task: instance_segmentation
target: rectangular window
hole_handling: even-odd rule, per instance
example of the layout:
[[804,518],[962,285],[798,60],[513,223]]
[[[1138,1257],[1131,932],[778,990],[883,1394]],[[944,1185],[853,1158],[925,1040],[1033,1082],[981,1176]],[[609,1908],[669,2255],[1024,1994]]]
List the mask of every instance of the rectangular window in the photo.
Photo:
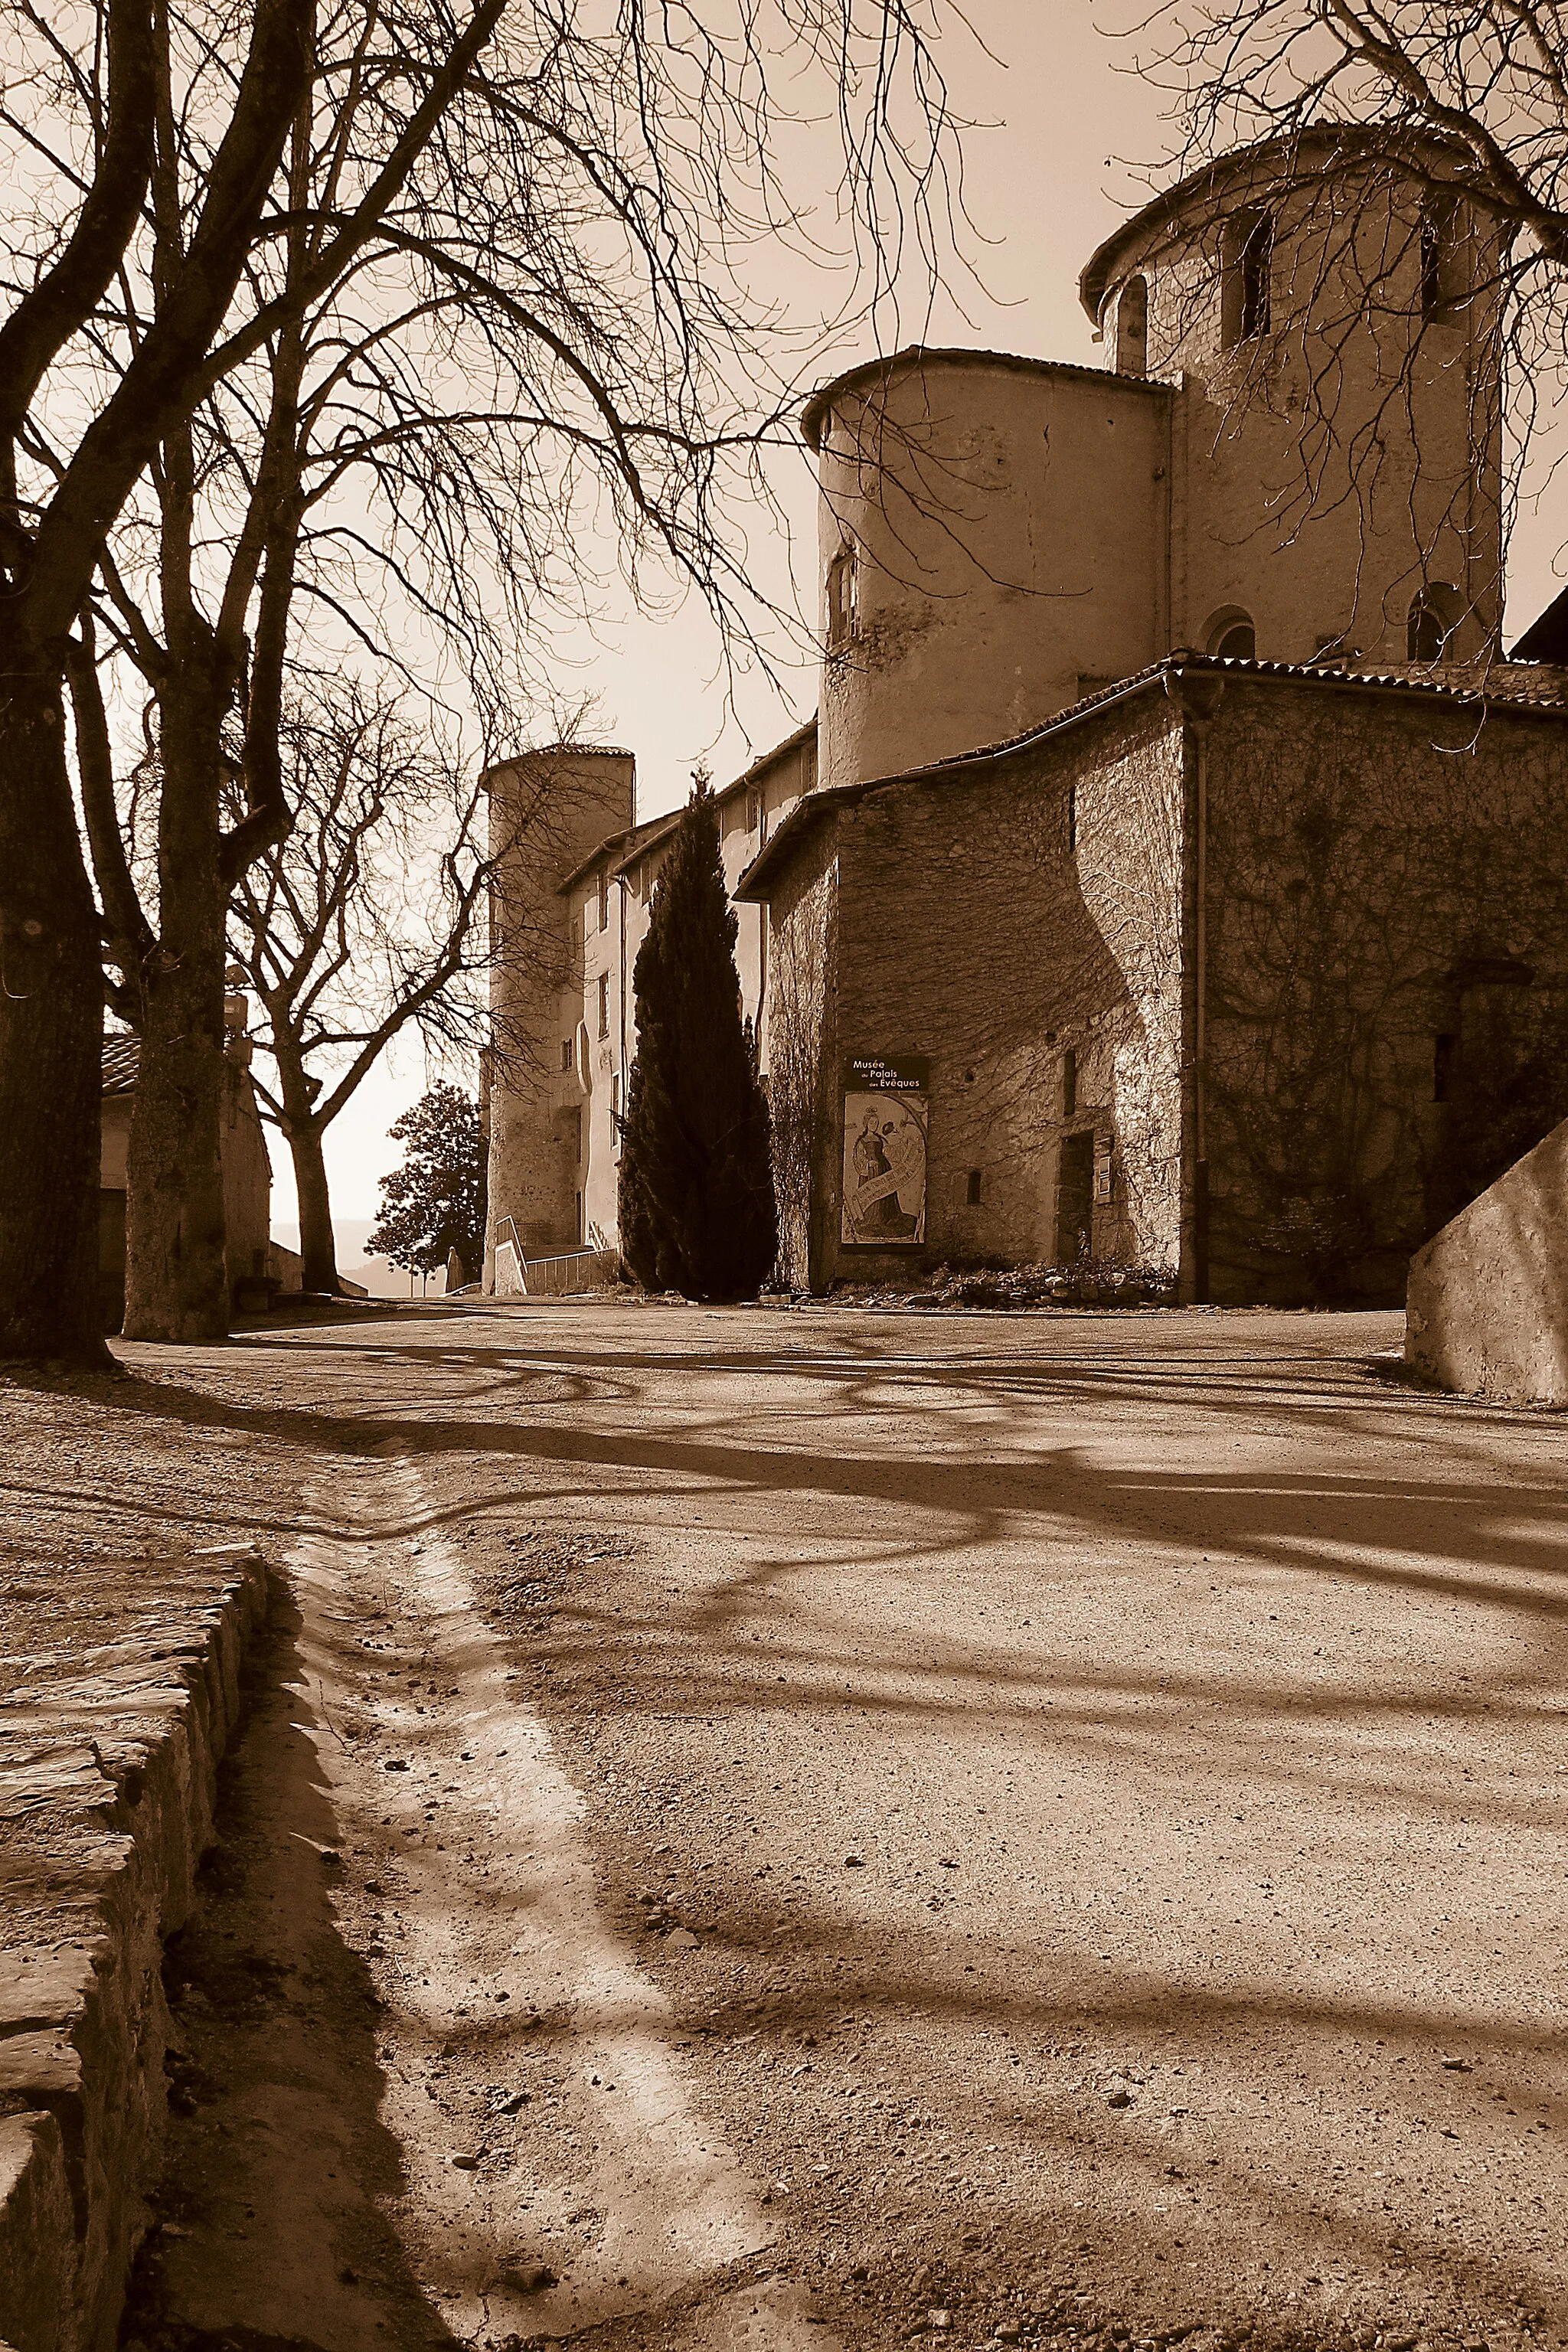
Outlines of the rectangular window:
[[982,1171],[978,1170],[970,1170],[967,1176],[966,1204],[970,1206],[980,1205],[982,1198]]
[[598,978],[598,1035],[602,1040],[609,1036],[609,974],[604,971]]
[[1435,1040],[1433,1072],[1433,1099],[1435,1103],[1445,1103],[1450,1099],[1453,1066],[1458,1039],[1453,1034],[1439,1034]]
[[1458,291],[1458,201],[1446,190],[1429,193],[1422,210],[1420,231],[1420,304],[1423,319],[1440,320],[1452,318]]
[[1068,1048],[1063,1054],[1061,1066],[1062,1115],[1064,1118],[1074,1117],[1077,1111],[1078,1078],[1076,1049]]
[[598,928],[602,933],[609,928],[609,878],[607,869],[601,872],[598,882]]
[[561,1041],[561,1068],[563,1073],[569,1073],[573,1066],[573,1049],[571,1038],[565,1038]]

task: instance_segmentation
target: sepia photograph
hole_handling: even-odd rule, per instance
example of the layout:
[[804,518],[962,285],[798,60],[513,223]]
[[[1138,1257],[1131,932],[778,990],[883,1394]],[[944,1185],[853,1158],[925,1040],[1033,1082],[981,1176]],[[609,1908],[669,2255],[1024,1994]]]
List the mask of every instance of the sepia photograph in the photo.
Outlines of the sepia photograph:
[[1568,2352],[1568,13],[1546,0],[0,0],[0,2352]]

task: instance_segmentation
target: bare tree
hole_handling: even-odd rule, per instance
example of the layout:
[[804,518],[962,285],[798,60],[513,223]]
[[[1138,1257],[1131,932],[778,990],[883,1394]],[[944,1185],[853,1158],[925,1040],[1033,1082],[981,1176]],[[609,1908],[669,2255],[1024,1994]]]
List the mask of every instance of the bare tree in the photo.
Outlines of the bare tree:
[[[104,1360],[95,1298],[99,1060],[103,997],[99,922],[74,819],[62,707],[68,635],[87,603],[106,537],[141,478],[213,382],[262,345],[282,319],[269,305],[235,326],[231,310],[251,256],[277,236],[274,184],[289,129],[322,70],[312,0],[264,0],[222,22],[204,13],[174,27],[163,0],[100,0],[68,26],[56,13],[16,0],[6,16],[14,45],[0,122],[9,180],[33,199],[8,211],[3,269],[12,305],[0,331],[0,537],[8,630],[0,718],[0,1352]],[[410,58],[385,113],[399,125],[373,171],[355,173],[353,205],[318,264],[318,288],[343,275],[502,13],[504,0],[481,0],[477,13]],[[177,239],[146,218],[163,121],[174,116],[204,141],[200,182],[184,188]],[[155,304],[134,292],[156,276]]]
[[[439,1051],[472,1060],[483,1045],[484,990],[475,982],[489,962],[487,901],[495,859],[485,848],[485,786],[446,752],[426,719],[397,696],[340,681],[286,709],[284,778],[295,820],[285,842],[271,845],[236,884],[229,917],[230,953],[264,1014],[255,1038],[273,1071],[256,1084],[264,1114],[276,1123],[292,1153],[307,1290],[339,1288],[323,1139],[393,1039],[413,1025]],[[519,795],[519,822],[527,824],[526,795]]]
[[[1408,499],[1424,547],[1445,527],[1464,528],[1458,486],[1446,502],[1418,432],[1422,385],[1454,364],[1453,324],[1470,321],[1490,381],[1471,405],[1469,480],[1489,472],[1497,482],[1492,605],[1500,612],[1500,564],[1542,398],[1554,402],[1568,344],[1568,32],[1557,6],[1521,0],[1165,0],[1125,33],[1140,74],[1165,87],[1192,216],[1211,205],[1214,274],[1231,269],[1241,300],[1247,257],[1226,247],[1237,231],[1238,185],[1212,173],[1229,150],[1252,148],[1259,182],[1279,189],[1297,220],[1291,268],[1272,273],[1286,307],[1233,370],[1231,415],[1265,394],[1263,375],[1279,365],[1279,336],[1311,315],[1304,383],[1298,383],[1300,471],[1271,520],[1283,532],[1335,500],[1368,507],[1382,491]],[[1347,401],[1348,355],[1357,340],[1376,344],[1377,398]],[[1390,456],[1415,451],[1407,470]],[[1254,275],[1268,271],[1259,246]]]
[[[162,545],[155,594],[124,593],[136,563],[105,549],[95,619],[155,682],[163,824],[154,952],[111,854],[100,877],[121,986],[141,1013],[145,1049],[132,1160],[129,1331],[187,1338],[223,1326],[213,1151],[221,1044],[219,891],[288,824],[275,744],[288,618],[308,551],[309,593],[349,634],[377,634],[377,591],[362,574],[386,568],[407,604],[444,627],[484,609],[476,570],[525,613],[550,592],[580,597],[578,515],[597,496],[616,518],[633,577],[651,555],[700,588],[731,631],[749,594],[740,533],[723,526],[721,490],[730,458],[746,474],[795,397],[773,362],[759,362],[767,316],[744,290],[740,258],[760,240],[805,230],[778,186],[773,155],[779,88],[831,91],[843,136],[845,204],[873,304],[886,298],[907,227],[929,268],[942,240],[951,126],[929,39],[933,0],[718,0],[671,26],[642,0],[602,22],[580,8],[486,0],[471,19],[450,18],[438,0],[314,26],[310,89],[293,87],[289,154],[272,153],[271,211],[258,209],[218,326],[180,402],[145,449]],[[151,224],[78,325],[104,383],[160,330],[188,259],[183,236],[215,166],[208,126],[221,107],[197,72],[176,93],[170,58],[214,58],[197,18],[173,45],[159,17],[149,70]],[[243,703],[248,810],[226,837],[216,829],[221,729]],[[90,41],[72,62],[71,92],[89,116],[98,92]],[[28,452],[47,476],[61,453],[43,429]],[[195,1092],[207,1107],[195,1125],[178,1110]],[[515,519],[552,518],[552,538]]]

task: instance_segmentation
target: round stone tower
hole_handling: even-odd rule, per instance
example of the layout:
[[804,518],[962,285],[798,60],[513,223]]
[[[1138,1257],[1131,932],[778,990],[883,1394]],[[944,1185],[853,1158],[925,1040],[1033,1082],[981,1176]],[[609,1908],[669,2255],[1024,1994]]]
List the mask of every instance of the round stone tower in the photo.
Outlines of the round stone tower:
[[1229,155],[1150,204],[1096,251],[1080,278],[1080,294],[1118,369],[1146,370],[1173,383],[1170,598],[1173,643],[1296,662],[1339,656],[1360,667],[1411,660],[1472,660],[1496,649],[1500,616],[1500,390],[1494,223],[1465,201],[1455,182],[1464,156],[1440,141],[1401,142],[1365,128],[1327,128]]
[[823,784],[862,782],[1005,740],[1176,647],[1294,662],[1470,661],[1496,650],[1500,616],[1500,413],[1494,227],[1456,189],[1457,155],[1439,141],[1399,147],[1382,134],[1347,128],[1242,152],[1183,183],[1131,219],[1088,263],[1079,291],[1109,346],[1106,371],[987,352],[914,348],[849,372],[812,398],[802,428],[818,460]]
[[497,1251],[509,1253],[501,1288],[517,1288],[525,1259],[574,1247],[581,1238],[577,1206],[581,1110],[586,1095],[580,1056],[569,1051],[581,1014],[583,940],[571,934],[560,887],[602,842],[625,834],[634,823],[635,759],[616,747],[557,745],[496,764],[488,773],[489,852],[497,866],[490,903],[491,935],[490,1005],[493,1045],[487,1069],[489,1123],[489,1199],[485,1287],[497,1287]]
[[1166,646],[1163,596],[1168,388],[1143,379],[1000,354],[915,348],[853,371],[815,395],[802,426],[818,458],[821,622],[825,656],[819,728],[819,781],[826,785],[864,781],[1007,738],[1156,656]]

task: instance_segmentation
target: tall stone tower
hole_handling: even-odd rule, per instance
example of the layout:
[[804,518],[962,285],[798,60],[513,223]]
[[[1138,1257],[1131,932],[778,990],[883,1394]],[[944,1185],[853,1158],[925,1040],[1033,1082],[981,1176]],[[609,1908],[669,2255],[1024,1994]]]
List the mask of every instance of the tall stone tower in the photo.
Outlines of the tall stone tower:
[[1237,153],[1152,203],[1096,252],[1080,278],[1081,296],[1109,343],[1111,367],[1092,370],[994,353],[914,349],[852,371],[815,395],[802,424],[818,462],[821,627],[825,654],[818,773],[825,785],[862,782],[1006,739],[1179,646],[1290,662],[1473,660],[1496,648],[1500,616],[1500,396],[1493,231],[1454,192],[1455,157],[1438,142],[1410,152],[1353,129]]
[[629,831],[635,817],[635,759],[628,751],[559,744],[497,765],[489,772],[490,855],[498,863],[490,906],[491,935],[489,1202],[485,1287],[497,1288],[497,1251],[503,1251],[501,1288],[514,1287],[522,1259],[574,1248],[582,1237],[578,1199],[584,1046],[579,1039],[582,940],[571,937],[563,911],[560,886],[603,840]]
[[1148,205],[1095,253],[1080,278],[1080,297],[1107,340],[1115,370],[1152,374],[1173,383],[1170,595],[1174,641],[1205,651],[1244,650],[1249,630],[1258,657],[1302,663],[1330,653],[1363,667],[1414,659],[1473,660],[1497,650],[1501,614],[1500,489],[1501,397],[1495,222],[1471,206],[1456,184],[1465,155],[1441,140],[1403,141],[1370,128],[1329,126],[1225,158]]

